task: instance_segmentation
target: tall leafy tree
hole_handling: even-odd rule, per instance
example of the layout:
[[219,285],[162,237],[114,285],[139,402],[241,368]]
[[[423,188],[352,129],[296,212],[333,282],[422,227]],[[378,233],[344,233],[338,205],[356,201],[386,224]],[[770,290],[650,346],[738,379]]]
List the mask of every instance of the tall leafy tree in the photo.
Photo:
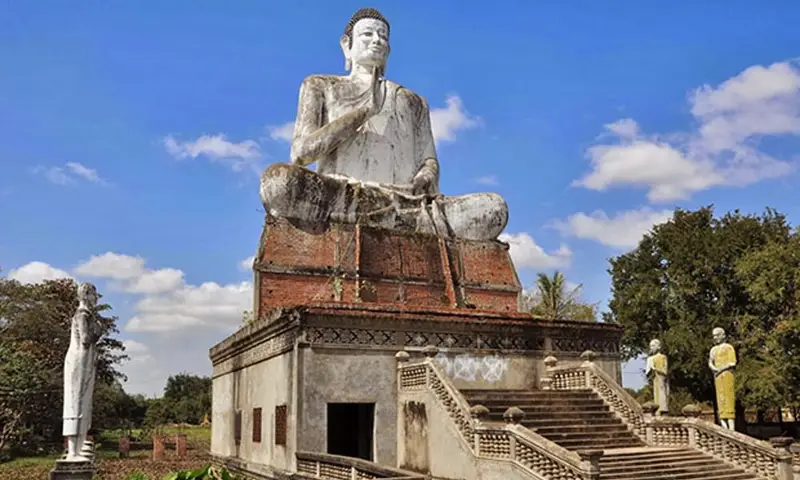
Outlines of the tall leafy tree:
[[625,327],[622,342],[624,356],[631,359],[645,352],[650,339],[660,338],[670,359],[670,381],[672,386],[684,389],[699,401],[714,401],[714,378],[707,366],[708,351],[712,345],[711,330],[718,326],[724,328],[738,351],[740,363],[737,369],[737,394],[742,406],[767,408],[781,405],[787,399],[786,384],[788,367],[780,368],[776,359],[787,358],[785,353],[776,353],[790,343],[791,335],[787,333],[782,340],[775,335],[776,326],[787,332],[792,330],[793,321],[780,319],[776,312],[783,312],[790,318],[796,318],[788,307],[790,293],[771,297],[766,292],[772,269],[781,264],[782,285],[789,285],[788,279],[798,271],[780,256],[790,255],[782,249],[792,241],[793,235],[785,217],[770,208],[761,215],[745,215],[735,210],[716,219],[711,206],[692,211],[677,209],[671,220],[652,229],[633,251],[611,259],[612,295],[606,320]]
[[191,375],[186,373],[182,373],[168,377],[165,388],[163,398],[167,415],[170,421],[180,423],[200,424],[205,415],[211,412],[211,390],[212,382],[210,377]]
[[538,274],[535,286],[535,291],[525,299],[527,308],[533,315],[553,320],[595,321],[597,317],[597,305],[583,302],[581,297],[582,285],[569,288],[565,277],[561,272],[555,271],[551,277],[544,273]]

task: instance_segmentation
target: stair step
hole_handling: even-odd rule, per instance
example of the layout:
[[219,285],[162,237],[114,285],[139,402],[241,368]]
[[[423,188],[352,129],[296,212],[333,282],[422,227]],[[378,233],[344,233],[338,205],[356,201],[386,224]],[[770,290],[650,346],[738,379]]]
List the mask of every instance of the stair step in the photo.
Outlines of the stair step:
[[683,480],[739,480],[756,479],[757,477],[741,469],[729,466],[711,456],[698,451],[687,449],[655,449],[647,448],[628,452],[610,451],[600,459],[601,480],[664,480],[668,479]]

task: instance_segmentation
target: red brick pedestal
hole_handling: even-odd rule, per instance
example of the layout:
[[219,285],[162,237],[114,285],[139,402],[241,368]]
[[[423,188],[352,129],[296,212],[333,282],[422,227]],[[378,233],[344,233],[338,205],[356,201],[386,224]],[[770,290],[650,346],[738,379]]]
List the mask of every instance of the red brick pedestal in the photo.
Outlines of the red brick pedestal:
[[176,446],[176,454],[178,458],[182,459],[187,457],[187,438],[185,434],[176,434],[175,440]]
[[130,451],[130,436],[121,436],[119,440],[119,458],[128,458]]
[[152,455],[152,459],[156,461],[165,459],[165,452],[164,437],[160,435],[152,435],[153,446]]
[[430,235],[413,234],[347,224],[334,224],[324,233],[312,234],[296,228],[283,219],[267,217],[254,267],[256,291],[255,318],[275,308],[296,307],[319,303],[370,304],[401,306],[412,308],[458,309],[517,314],[521,286],[509,254],[509,245],[498,241],[473,241],[442,238]]

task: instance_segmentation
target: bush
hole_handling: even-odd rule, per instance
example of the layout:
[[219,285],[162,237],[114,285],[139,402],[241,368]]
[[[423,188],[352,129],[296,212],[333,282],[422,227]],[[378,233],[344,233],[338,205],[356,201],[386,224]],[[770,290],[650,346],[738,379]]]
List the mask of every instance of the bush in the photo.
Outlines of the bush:
[[[175,472],[169,474],[162,480],[238,480],[238,478],[232,474],[226,469],[222,469],[208,465],[200,469]],[[144,474],[136,472],[127,480],[152,480]]]

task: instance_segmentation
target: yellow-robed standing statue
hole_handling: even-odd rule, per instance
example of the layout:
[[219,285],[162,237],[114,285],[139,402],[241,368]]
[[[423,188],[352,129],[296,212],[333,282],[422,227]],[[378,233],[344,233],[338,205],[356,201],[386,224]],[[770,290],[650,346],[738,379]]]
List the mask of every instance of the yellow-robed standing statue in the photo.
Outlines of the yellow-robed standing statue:
[[710,350],[709,359],[709,367],[714,374],[717,406],[720,423],[724,428],[735,430],[735,380],[734,369],[737,363],[736,353],[734,347],[726,342],[726,332],[721,328],[714,328],[713,335],[715,346]]
[[669,384],[667,375],[668,363],[666,355],[661,352],[661,342],[655,339],[650,342],[650,355],[647,359],[646,366],[646,374],[652,378],[654,401],[658,407],[657,414],[662,415],[668,413]]

